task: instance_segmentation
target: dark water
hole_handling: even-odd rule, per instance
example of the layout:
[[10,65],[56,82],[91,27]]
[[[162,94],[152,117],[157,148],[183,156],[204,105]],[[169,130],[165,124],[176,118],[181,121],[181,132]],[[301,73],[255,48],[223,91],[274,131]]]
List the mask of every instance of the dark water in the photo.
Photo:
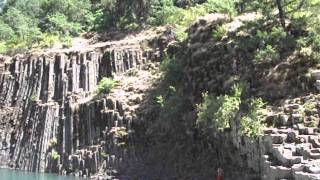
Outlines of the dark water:
[[80,180],[80,178],[77,178],[69,176],[60,176],[52,174],[44,173],[35,173],[20,171],[13,170],[7,169],[0,169],[0,180]]

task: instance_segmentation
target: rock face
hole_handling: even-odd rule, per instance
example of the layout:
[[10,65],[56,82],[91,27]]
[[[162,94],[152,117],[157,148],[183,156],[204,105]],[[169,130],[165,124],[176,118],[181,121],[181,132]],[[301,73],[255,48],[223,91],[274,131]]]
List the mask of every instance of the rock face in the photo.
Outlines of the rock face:
[[115,98],[96,95],[95,91],[98,83],[103,77],[116,77],[133,68],[140,68],[149,62],[159,60],[167,43],[172,39],[168,30],[163,30],[155,34],[140,38],[103,43],[75,51],[69,50],[57,52],[19,56],[14,57],[0,68],[0,153],[1,165],[28,171],[71,173],[78,176],[90,176],[99,172],[102,168],[119,169],[121,161],[126,154],[124,146],[128,136],[132,116],[125,112],[120,101]]
[[318,149],[319,147],[319,130],[317,127],[319,123],[319,116],[318,112],[319,104],[319,95],[310,94],[310,95],[287,99],[271,110],[266,120],[268,125],[273,124],[273,127],[267,128],[265,132],[266,152],[264,154],[264,162],[263,166],[265,171],[263,178],[266,179],[288,178],[295,179],[320,179],[320,172],[318,171],[319,163],[319,158],[320,158]]
[[[230,179],[261,179],[269,180],[288,179],[302,180],[307,179],[320,179],[319,166],[319,131],[318,127],[319,119],[318,94],[313,94],[318,87],[319,75],[319,70],[313,71],[310,76],[303,75],[311,65],[307,63],[302,65],[298,63],[282,62],[272,64],[255,62],[253,53],[257,49],[257,45],[250,43],[247,30],[249,22],[259,17],[249,14],[236,18],[231,22],[226,16],[218,15],[205,17],[194,24],[188,31],[188,39],[183,43],[171,45],[167,51],[181,62],[184,75],[184,82],[183,86],[185,94],[193,104],[201,103],[201,93],[207,91],[215,95],[227,94],[234,82],[244,81],[249,83],[251,96],[261,97],[272,102],[276,100],[283,102],[278,108],[275,104],[270,107],[270,114],[267,119],[267,125],[273,127],[265,130],[265,135],[257,140],[252,140],[240,137],[239,128],[239,121],[231,122],[231,128],[226,132],[213,135],[212,143],[214,151],[218,152],[220,158],[217,159],[219,166],[228,169],[228,174],[242,170],[241,176]],[[227,31],[223,37],[214,37],[215,30],[221,26]],[[251,175],[245,178],[242,175]],[[307,96],[300,94],[312,94]]]
[[[143,156],[148,156],[144,148],[140,149],[132,145],[139,135],[144,136],[145,134],[132,135],[135,130],[149,128],[135,126],[149,126],[141,119],[141,115],[148,114],[156,120],[157,113],[146,102],[144,106],[140,106],[148,91],[153,88],[154,80],[160,78],[152,71],[158,68],[159,62],[169,42],[173,39],[169,30],[163,30],[156,34],[123,40],[92,45],[81,50],[68,50],[20,56],[6,59],[0,66],[0,165],[28,171],[51,172],[86,177],[95,177],[101,174],[106,179],[118,178],[129,179],[120,175],[126,170],[136,174],[135,169],[127,167],[136,165],[142,171],[151,164],[147,162],[142,166]],[[319,96],[312,95],[294,99],[283,99],[284,103],[279,106],[273,106],[265,124],[275,127],[265,129],[265,136],[255,140],[239,137],[239,121],[230,122],[232,127],[227,132],[214,134],[212,139],[201,141],[199,132],[193,128],[185,132],[191,139],[181,139],[187,141],[193,146],[187,157],[193,156],[196,161],[205,162],[216,160],[213,167],[197,167],[199,172],[204,168],[223,167],[227,173],[235,171],[241,174],[229,179],[263,179],[267,180],[286,179],[295,179],[300,180],[319,179],[320,142],[318,137],[319,129],[315,127],[319,122]],[[240,17],[231,22],[228,16],[214,14],[202,18],[188,30],[189,39],[180,46],[171,46],[168,50],[169,54],[177,55],[184,63],[183,71],[186,76],[183,82],[184,94],[192,104],[198,104],[203,90],[221,94],[230,88],[233,83],[240,80],[248,80],[251,84],[254,95],[272,99],[282,97],[286,94],[286,87],[300,79],[291,74],[296,70],[294,65],[281,64],[274,68],[260,68],[261,64],[257,66],[244,59],[250,58],[250,46],[240,46],[248,49],[237,49],[238,45],[221,38],[218,43],[212,37],[212,32],[219,26],[226,23],[230,34],[242,34],[238,30],[245,22],[255,19],[255,14],[248,18]],[[113,77],[119,81],[119,86],[106,95],[96,95],[97,84],[104,77]],[[155,166],[154,179],[178,179],[172,169],[168,171],[162,167],[165,162],[157,156],[160,166]],[[293,95],[298,92],[315,88],[308,79],[288,94]],[[286,75],[290,73],[293,78],[280,76],[276,77],[269,76],[265,69],[277,71],[281,74],[281,70],[286,69]],[[197,118],[193,109],[184,114],[187,123],[192,123]],[[317,84],[319,72],[315,71],[312,75]],[[147,172],[140,172],[136,179],[147,176]],[[166,127],[157,127],[153,124],[153,128],[164,132]],[[285,83],[278,86],[273,86],[275,82],[281,82],[285,79]],[[177,169],[182,172],[186,167],[177,165]],[[204,156],[197,157],[197,152],[205,152]],[[200,179],[190,175],[189,179]],[[135,113],[142,110],[140,116]],[[184,155],[179,158],[184,161]],[[241,36],[238,43],[243,40]],[[165,143],[167,139],[161,139]],[[179,150],[184,151],[183,146]],[[169,172],[170,176],[164,172]]]

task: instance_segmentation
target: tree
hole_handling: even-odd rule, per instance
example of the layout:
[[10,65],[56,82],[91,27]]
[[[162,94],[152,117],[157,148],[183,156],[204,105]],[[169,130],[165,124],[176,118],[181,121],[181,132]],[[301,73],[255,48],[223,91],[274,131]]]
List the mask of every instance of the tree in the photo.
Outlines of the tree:
[[278,6],[279,15],[279,19],[281,24],[284,29],[286,28],[285,20],[285,16],[282,3],[282,0],[276,0],[277,8]]
[[15,1],[14,5],[9,6],[12,7],[13,7],[21,11],[26,15],[31,18],[37,18],[41,16],[42,12],[41,4],[46,0],[15,0]]
[[4,18],[4,22],[8,24],[16,33],[22,40],[32,39],[39,35],[41,33],[39,28],[38,28],[36,20],[29,17],[23,13],[19,10],[15,8],[9,8],[3,18]]
[[310,7],[315,7],[317,3],[319,5],[320,1],[318,0],[266,0],[262,1],[258,0],[240,0],[236,3],[237,5],[238,13],[242,13],[248,11],[257,11],[262,12],[265,18],[269,19],[273,19],[273,17],[279,17],[277,18],[282,28],[286,29],[287,23],[286,25],[286,20],[287,20],[291,21],[295,19],[296,14],[304,12],[310,12]]
[[15,34],[12,28],[7,24],[0,19],[0,41],[7,41],[11,39],[12,39]]
[[46,0],[48,1],[44,1],[44,2],[41,6],[44,12],[43,13],[42,17],[47,20],[43,22],[42,27],[46,27],[45,25],[51,17],[56,15],[57,14],[64,15],[67,21],[71,22],[76,23],[82,24],[84,29],[90,29],[85,27],[91,27],[93,22],[93,15],[91,11],[91,2],[88,0],[80,0],[82,1],[76,0]]
[[47,28],[47,32],[48,31],[52,33],[60,33],[66,35],[78,35],[81,31],[81,25],[78,23],[73,22],[69,22],[67,18],[64,14],[59,13],[55,13],[57,14],[49,15],[47,18],[48,23],[46,24]]
[[115,26],[116,24],[116,19],[117,19],[115,11],[116,12],[117,10],[119,5],[118,4],[118,0],[101,0],[101,5],[104,9],[104,15],[109,17],[110,17],[110,22],[107,23],[111,23],[108,25],[112,25]]

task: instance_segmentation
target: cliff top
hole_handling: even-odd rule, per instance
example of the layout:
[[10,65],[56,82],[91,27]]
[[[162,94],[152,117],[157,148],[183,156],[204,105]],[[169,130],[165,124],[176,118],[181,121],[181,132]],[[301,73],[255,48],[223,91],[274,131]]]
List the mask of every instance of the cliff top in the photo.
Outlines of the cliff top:
[[[112,37],[105,37],[111,35],[97,34],[92,37],[88,39],[82,37],[74,38],[71,47],[64,48],[59,43],[51,48],[45,49],[33,49],[26,53],[21,54],[17,54],[12,57],[4,56],[4,55],[0,57],[0,63],[10,59],[15,58],[24,59],[30,56],[53,56],[62,53],[66,54],[73,53],[81,53],[95,51],[104,51],[110,49],[133,49],[142,47],[148,49],[149,46],[154,46],[156,42],[152,42],[156,38],[160,38],[164,36],[172,34],[170,26],[164,26],[160,27],[156,27],[135,33],[129,34],[125,34],[119,33],[118,36],[114,33],[111,33]],[[105,40],[107,41],[100,41]]]

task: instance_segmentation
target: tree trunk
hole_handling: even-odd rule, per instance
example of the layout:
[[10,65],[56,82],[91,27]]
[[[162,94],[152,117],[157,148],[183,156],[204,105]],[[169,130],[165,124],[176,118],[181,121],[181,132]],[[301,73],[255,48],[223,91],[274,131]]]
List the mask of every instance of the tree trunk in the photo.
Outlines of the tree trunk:
[[285,24],[285,16],[284,11],[282,5],[282,0],[276,0],[277,5],[279,13],[279,19],[282,27],[285,29],[286,25]]

